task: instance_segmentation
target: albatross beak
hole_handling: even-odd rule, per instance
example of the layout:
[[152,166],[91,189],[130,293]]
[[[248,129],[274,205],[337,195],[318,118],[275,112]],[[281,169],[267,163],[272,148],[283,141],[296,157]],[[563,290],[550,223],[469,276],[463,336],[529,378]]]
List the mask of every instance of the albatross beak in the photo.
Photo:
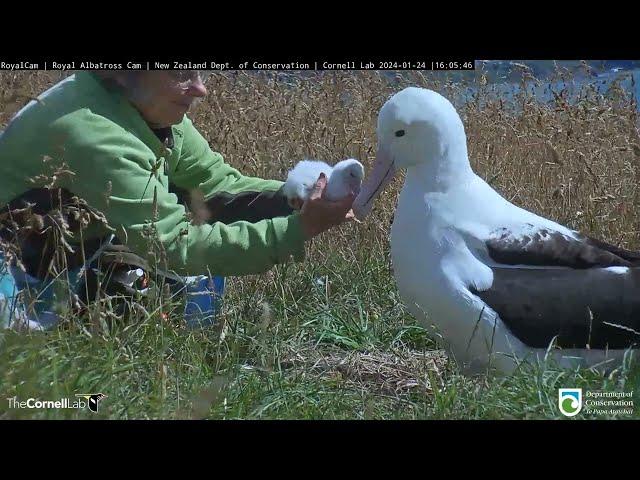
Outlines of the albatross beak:
[[386,149],[378,145],[378,147],[373,169],[368,179],[361,189],[353,204],[352,208],[355,215],[358,219],[364,219],[370,212],[377,196],[383,191],[385,186],[392,180],[396,172],[392,157]]

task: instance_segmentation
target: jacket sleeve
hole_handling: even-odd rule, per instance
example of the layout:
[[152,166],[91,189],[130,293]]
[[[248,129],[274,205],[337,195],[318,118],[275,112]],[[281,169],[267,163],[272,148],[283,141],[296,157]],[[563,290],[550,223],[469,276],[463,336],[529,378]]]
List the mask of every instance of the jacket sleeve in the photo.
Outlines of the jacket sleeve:
[[[73,125],[63,128],[65,136],[64,160],[75,174],[67,188],[103,212],[110,225],[116,229],[117,238],[143,257],[149,249],[149,232],[163,250],[166,263],[163,267],[182,275],[204,274],[208,272],[219,275],[239,275],[263,273],[276,264],[285,262],[292,256],[297,260],[304,258],[304,240],[299,215],[264,219],[254,223],[243,221],[226,224],[220,222],[195,225],[190,222],[183,205],[179,203],[175,194],[169,192],[167,177],[159,171],[154,174],[155,155],[139,139],[100,117],[88,113]],[[209,192],[219,189],[226,190],[242,181],[213,154],[205,154],[210,169],[221,168],[225,175],[203,173],[198,169],[187,170],[194,178],[200,176]],[[79,123],[82,127],[74,128]]]
[[189,203],[193,201],[193,192],[197,191],[202,198],[210,222],[230,223],[240,220],[255,222],[265,219],[291,215],[293,211],[282,192],[283,181],[267,180],[243,175],[236,169],[227,164],[220,153],[212,151],[207,141],[196,129],[187,117],[184,122],[183,139],[181,156],[175,168],[170,174],[172,188],[181,200]]

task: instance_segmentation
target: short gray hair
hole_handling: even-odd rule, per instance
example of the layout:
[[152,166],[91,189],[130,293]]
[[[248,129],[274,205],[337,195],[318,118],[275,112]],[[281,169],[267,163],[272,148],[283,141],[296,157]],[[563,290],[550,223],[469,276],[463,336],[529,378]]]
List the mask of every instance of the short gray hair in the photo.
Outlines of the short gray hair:
[[[133,103],[146,103],[152,99],[150,92],[143,87],[140,80],[144,77],[160,73],[157,71],[135,70],[120,70],[116,71],[110,70],[95,70],[92,72],[100,78],[107,89],[118,92]],[[192,105],[198,105],[202,100],[202,98],[197,98],[193,100]],[[207,72],[207,75],[211,72]]]
[[152,72],[136,70],[121,70],[117,71],[111,70],[96,70],[92,72],[102,81],[106,88],[113,91],[117,91],[130,100],[135,101],[140,101],[144,102],[148,97],[148,93],[141,87],[140,78]]

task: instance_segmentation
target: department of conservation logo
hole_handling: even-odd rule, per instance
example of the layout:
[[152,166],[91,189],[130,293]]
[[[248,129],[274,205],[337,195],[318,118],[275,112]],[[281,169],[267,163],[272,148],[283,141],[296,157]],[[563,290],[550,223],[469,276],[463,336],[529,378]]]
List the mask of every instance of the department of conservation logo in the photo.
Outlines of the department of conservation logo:
[[571,417],[576,415],[581,411],[583,402],[582,395],[582,388],[560,388],[558,394],[558,405],[561,412],[564,416]]

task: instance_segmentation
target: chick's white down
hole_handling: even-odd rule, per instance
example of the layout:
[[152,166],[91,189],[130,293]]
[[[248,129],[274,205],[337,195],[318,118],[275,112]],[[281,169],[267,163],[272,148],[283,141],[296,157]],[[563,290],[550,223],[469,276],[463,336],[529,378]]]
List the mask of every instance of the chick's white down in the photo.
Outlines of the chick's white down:
[[289,173],[283,188],[283,192],[291,205],[297,205],[308,199],[321,173],[325,174],[327,178],[327,185],[324,196],[329,200],[333,201],[342,199],[351,193],[358,194],[364,177],[364,168],[360,162],[354,159],[346,159],[332,166],[322,161],[314,160],[304,160],[299,162]]

